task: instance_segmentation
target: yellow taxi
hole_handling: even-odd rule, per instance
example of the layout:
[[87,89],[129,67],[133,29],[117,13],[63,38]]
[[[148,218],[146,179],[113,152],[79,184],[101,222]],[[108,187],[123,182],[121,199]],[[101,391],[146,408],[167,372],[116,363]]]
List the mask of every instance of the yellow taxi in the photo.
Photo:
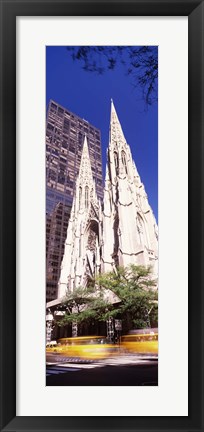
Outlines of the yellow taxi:
[[148,354],[153,354],[158,355],[158,333],[150,333],[148,334],[133,334],[125,335],[121,337],[121,345],[124,350],[131,353]]
[[46,345],[46,352],[56,352],[57,348],[57,341],[49,341],[51,342],[47,342]]
[[86,336],[82,337],[62,338],[57,341],[57,345],[52,348],[49,347],[46,351],[61,354],[68,357],[75,358],[85,359],[90,360],[105,359],[109,357],[117,355],[119,352],[119,346],[115,344],[110,344],[105,336]]

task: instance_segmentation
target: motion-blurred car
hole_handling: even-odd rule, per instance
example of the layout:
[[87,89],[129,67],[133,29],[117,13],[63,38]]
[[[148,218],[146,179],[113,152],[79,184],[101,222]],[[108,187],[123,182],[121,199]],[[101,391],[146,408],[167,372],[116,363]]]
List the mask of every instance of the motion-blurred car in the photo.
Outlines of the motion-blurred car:
[[91,360],[103,359],[119,354],[119,346],[115,344],[110,344],[106,338],[102,336],[84,336],[86,337],[81,337],[65,338],[59,339],[57,345],[50,350],[50,347],[48,352],[53,352],[61,354],[68,357],[75,358]]
[[57,341],[53,340],[54,341],[47,342],[46,345],[46,351],[49,352],[53,352],[54,348],[55,350],[57,346]]
[[124,351],[132,353],[145,354],[151,354],[158,355],[158,333],[151,333],[145,334],[139,333],[141,334],[131,334],[125,335],[121,337],[121,345],[124,350]]

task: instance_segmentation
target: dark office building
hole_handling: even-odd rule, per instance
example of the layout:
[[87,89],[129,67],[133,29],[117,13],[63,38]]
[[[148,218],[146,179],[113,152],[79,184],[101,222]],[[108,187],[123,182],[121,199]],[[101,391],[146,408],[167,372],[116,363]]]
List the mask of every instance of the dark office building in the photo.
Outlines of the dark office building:
[[57,287],[60,274],[60,268],[63,255],[68,223],[74,192],[76,178],[78,174],[85,133],[86,134],[88,143],[93,176],[95,178],[97,195],[102,199],[103,194],[102,175],[101,144],[100,130],[89,124],[86,120],[82,119],[57,103],[51,100],[49,104],[47,112],[46,131],[46,302],[57,299]]

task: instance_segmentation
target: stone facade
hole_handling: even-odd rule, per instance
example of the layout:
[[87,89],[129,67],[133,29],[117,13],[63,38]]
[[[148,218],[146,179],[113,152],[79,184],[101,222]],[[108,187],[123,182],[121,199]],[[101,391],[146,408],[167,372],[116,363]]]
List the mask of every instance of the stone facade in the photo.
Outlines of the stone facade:
[[116,111],[112,101],[111,108],[109,143],[107,151],[107,160],[103,206],[97,197],[91,167],[87,142],[85,137],[79,173],[76,183],[76,189],[68,227],[63,260],[62,260],[60,280],[58,286],[58,298],[64,297],[67,290],[71,291],[78,286],[86,286],[89,280],[100,272],[116,270],[117,266],[126,266],[130,264],[145,265],[152,265],[154,278],[158,275],[158,230],[155,218],[148,202],[148,198],[132,157],[130,148],[125,139]]

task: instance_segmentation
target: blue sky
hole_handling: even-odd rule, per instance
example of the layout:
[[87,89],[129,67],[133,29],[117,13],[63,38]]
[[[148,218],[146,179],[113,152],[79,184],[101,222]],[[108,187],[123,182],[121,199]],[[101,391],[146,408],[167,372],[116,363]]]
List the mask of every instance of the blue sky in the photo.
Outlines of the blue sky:
[[151,207],[157,220],[158,220],[158,107],[156,103],[146,109],[140,90],[134,88],[130,77],[126,76],[123,67],[119,65],[114,71],[108,71],[101,75],[97,75],[83,70],[80,63],[71,59],[66,47],[52,46],[46,48],[46,106],[51,98],[74,113],[88,121],[101,130],[103,175],[105,171],[106,157],[106,151],[108,144],[111,98],[112,98],[126,139],[131,148],[132,154],[142,181],[145,187]]

